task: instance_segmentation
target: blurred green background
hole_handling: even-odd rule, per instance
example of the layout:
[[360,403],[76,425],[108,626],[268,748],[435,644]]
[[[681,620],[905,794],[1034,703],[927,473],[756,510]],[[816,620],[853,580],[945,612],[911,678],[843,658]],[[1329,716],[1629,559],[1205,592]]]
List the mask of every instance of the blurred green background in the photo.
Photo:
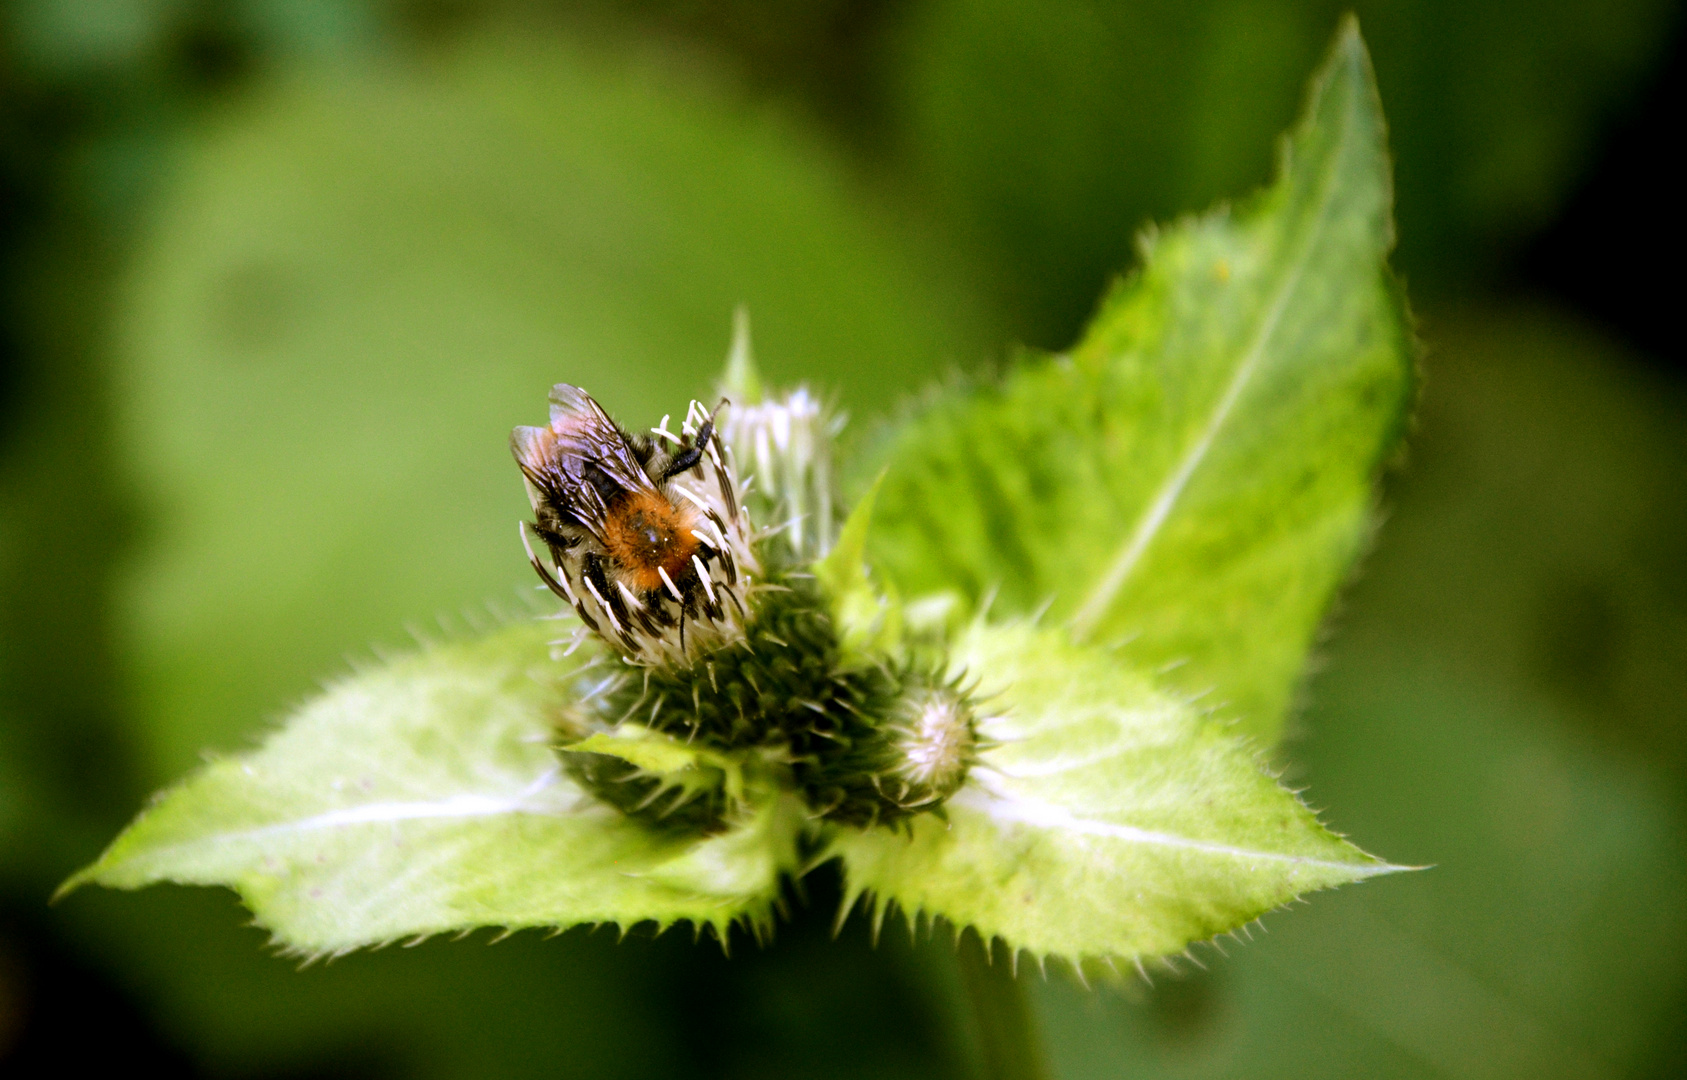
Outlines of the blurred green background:
[[[512,525],[526,507],[503,443],[509,426],[539,417],[551,381],[579,381],[632,422],[676,410],[719,370],[735,303],[749,304],[766,373],[825,387],[865,430],[932,379],[1070,342],[1144,221],[1197,211],[1258,184],[1343,5],[1312,0],[866,0],[782,4],[752,0],[12,0],[0,5],[0,1072],[20,1076],[105,1065],[216,1077],[975,1076],[980,1065],[947,939],[889,933],[875,950],[859,920],[828,940],[837,882],[823,870],[775,945],[725,957],[683,935],[476,938],[351,957],[302,972],[272,956],[226,892],[174,889],[45,897],[205,749],[239,749],[349,661],[517,604],[531,584]],[[1687,1072],[1687,367],[1668,318],[1679,304],[1681,219],[1663,150],[1679,120],[1681,6],[1661,0],[1381,0],[1359,4],[1397,151],[1401,269],[1418,305],[1426,381],[1417,429],[1383,493],[1387,523],[1331,624],[1283,760],[1333,825],[1389,859],[1436,868],[1319,897],[1147,984],[1086,991],[1056,972],[1029,985],[1055,1076],[1663,1077]]]

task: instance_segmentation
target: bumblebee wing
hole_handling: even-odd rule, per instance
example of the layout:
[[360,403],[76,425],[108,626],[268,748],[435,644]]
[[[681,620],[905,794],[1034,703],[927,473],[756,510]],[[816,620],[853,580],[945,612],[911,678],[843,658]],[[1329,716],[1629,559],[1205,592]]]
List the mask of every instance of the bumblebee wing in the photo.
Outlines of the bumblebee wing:
[[529,498],[535,512],[546,497],[554,498],[555,481],[552,460],[555,443],[555,437],[548,428],[517,426],[512,431],[510,438],[511,451],[523,474]]
[[558,384],[551,392],[551,424],[547,427],[517,427],[511,433],[511,448],[527,482],[528,493],[535,510],[544,519],[546,508],[566,522],[576,524],[603,541],[611,507],[622,494],[655,493],[655,485],[636,459],[623,432],[585,392],[567,384]]
[[604,473],[581,456],[581,450],[572,439],[561,437],[549,427],[518,426],[511,432],[511,450],[522,472],[531,505],[543,524],[549,511],[562,522],[582,527],[601,539],[608,513],[605,491],[587,479],[592,476],[604,477]]
[[573,455],[596,466],[619,489],[629,492],[653,491],[656,487],[637,459],[626,435],[589,394],[577,387],[564,383],[553,386],[550,396],[551,429],[564,456]]
[[587,418],[596,425],[614,428],[614,423],[591,396],[581,388],[565,383],[559,383],[552,386],[549,396],[551,425],[556,429],[582,418]]

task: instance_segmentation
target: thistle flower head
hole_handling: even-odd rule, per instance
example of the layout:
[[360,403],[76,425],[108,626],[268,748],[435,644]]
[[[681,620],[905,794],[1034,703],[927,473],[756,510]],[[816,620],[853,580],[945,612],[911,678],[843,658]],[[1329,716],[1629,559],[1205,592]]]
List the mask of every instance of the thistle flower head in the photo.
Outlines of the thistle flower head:
[[747,323],[741,316],[722,403],[713,411],[693,400],[676,433],[667,417],[643,434],[618,427],[585,392],[563,383],[553,388],[549,428],[517,428],[511,442],[538,520],[530,527],[550,551],[550,567],[528,549],[538,575],[626,662],[582,673],[580,700],[569,717],[563,765],[581,785],[633,817],[709,831],[727,827],[742,805],[736,770],[784,776],[817,818],[861,824],[894,823],[938,806],[961,786],[979,748],[972,704],[958,684],[941,676],[942,664],[903,655],[896,604],[879,594],[866,577],[863,520],[841,529],[833,489],[832,445],[843,420],[805,388],[767,395],[750,361]]
[[801,567],[827,555],[836,539],[840,518],[834,485],[833,445],[847,418],[802,386],[783,393],[767,393],[753,360],[748,313],[741,307],[735,314],[733,339],[721,392],[735,404],[721,421],[720,433],[744,477],[743,497],[751,504],[753,517],[766,531],[765,553],[770,560]]

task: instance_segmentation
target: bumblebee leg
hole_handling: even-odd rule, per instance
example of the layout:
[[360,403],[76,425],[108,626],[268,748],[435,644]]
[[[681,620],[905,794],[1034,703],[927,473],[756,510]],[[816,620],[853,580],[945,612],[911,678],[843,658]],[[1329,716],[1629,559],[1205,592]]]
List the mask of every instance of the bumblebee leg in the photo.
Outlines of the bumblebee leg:
[[616,590],[612,586],[605,570],[602,558],[593,552],[587,552],[582,563],[582,580],[587,586],[602,613],[606,616],[617,636],[629,653],[636,656],[641,652],[628,630],[628,612]]
[[693,446],[676,454],[662,472],[660,480],[666,481],[695,467],[700,463],[703,457],[703,451],[700,446]]
[[664,469],[661,480],[665,481],[692,469],[700,463],[714,433],[714,422],[712,414],[702,425],[692,441],[692,445],[674,456]]

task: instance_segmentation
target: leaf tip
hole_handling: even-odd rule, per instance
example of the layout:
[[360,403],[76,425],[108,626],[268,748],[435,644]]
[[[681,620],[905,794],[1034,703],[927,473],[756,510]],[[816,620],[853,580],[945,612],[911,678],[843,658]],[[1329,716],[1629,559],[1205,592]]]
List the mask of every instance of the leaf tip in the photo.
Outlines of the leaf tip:
[[1363,42],[1359,19],[1356,12],[1348,11],[1339,18],[1335,38],[1335,50],[1339,53],[1351,56],[1364,54],[1365,48]]
[[1365,869],[1359,880],[1399,873],[1406,873],[1426,871],[1436,868],[1436,864],[1410,865],[1387,863],[1379,860],[1376,864]]
[[888,472],[888,467],[880,470],[870,486],[847,516],[831,551],[816,564],[815,572],[832,588],[844,588],[860,579],[864,581],[864,561],[866,557],[867,541],[876,500]]
[[59,885],[48,899],[49,906],[55,905],[69,895],[91,881],[92,865],[76,872]]
[[1344,81],[1363,87],[1374,87],[1375,82],[1371,59],[1356,14],[1348,11],[1339,21],[1327,57],[1314,79],[1316,85],[1326,84],[1339,77]]

